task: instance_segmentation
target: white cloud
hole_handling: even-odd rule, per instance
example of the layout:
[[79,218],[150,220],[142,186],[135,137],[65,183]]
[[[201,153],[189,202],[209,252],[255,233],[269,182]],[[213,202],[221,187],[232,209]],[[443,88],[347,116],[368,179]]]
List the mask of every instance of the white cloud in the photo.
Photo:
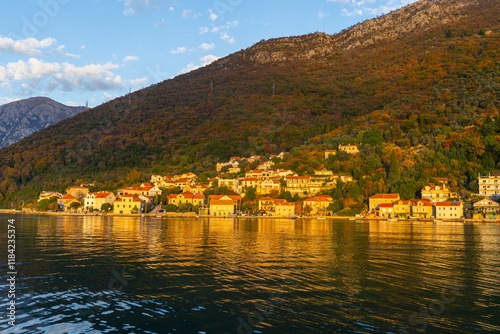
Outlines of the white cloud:
[[200,58],[200,60],[202,63],[201,67],[202,66],[204,66],[208,65],[213,62],[221,58],[214,55],[207,55],[205,56]]
[[174,7],[170,6],[172,7],[169,7],[170,12],[171,11],[174,11]]
[[209,30],[209,28],[207,27],[201,27],[199,28],[199,32],[200,36],[202,34],[206,34]]
[[234,38],[229,36],[226,32],[221,32],[221,34],[220,35],[222,40],[226,40],[228,43],[232,44],[236,41],[235,40]]
[[209,11],[209,19],[212,21],[216,21],[218,19],[218,15],[214,13],[211,9],[207,10]]
[[192,15],[192,11],[189,9],[185,9],[184,11],[183,9],[182,16],[184,18],[188,18]]
[[83,45],[79,48],[81,49],[85,49],[86,45]]
[[200,49],[204,51],[208,51],[213,49],[215,48],[215,44],[213,43],[210,44],[206,43],[202,43],[199,47]]
[[145,10],[150,9],[156,9],[162,7],[166,5],[171,1],[167,0],[117,0],[120,2],[124,2],[125,8],[123,12],[124,15],[133,15]]
[[130,85],[134,87],[139,86],[144,86],[144,84],[149,80],[145,77],[141,78],[133,79],[129,80]]
[[200,65],[196,65],[192,62],[189,63],[185,68],[181,70],[178,74],[184,74],[200,68],[204,66],[208,65],[217,60],[221,58],[214,55],[207,55],[202,57],[198,60],[202,63]]
[[67,106],[71,106],[74,107],[79,106],[79,104],[75,102],[71,101],[67,101],[66,104]]
[[88,91],[121,88],[123,84],[121,77],[112,72],[119,66],[111,63],[101,64],[92,64],[79,67],[67,62],[61,63],[49,63],[35,58],[31,58],[26,62],[20,60],[16,62],[11,62],[4,66],[0,66],[0,86],[9,87],[13,84],[18,83],[23,90],[28,90],[37,88],[50,91],[57,90],[70,91],[78,89]]
[[1,105],[17,101],[21,100],[18,98],[2,97],[0,97],[0,105]]
[[187,48],[185,47],[177,47],[177,49],[173,50],[171,50],[170,54],[181,54],[186,52],[187,50]]
[[123,60],[124,62],[135,61],[139,61],[139,58],[136,56],[126,56]]
[[318,17],[320,18],[324,18],[330,15],[328,14],[330,13],[324,13],[324,12],[320,10],[319,12],[318,10]]
[[28,38],[20,40],[14,40],[10,38],[6,37],[0,36],[0,51],[19,54],[28,55],[28,56],[39,55],[42,53],[41,49],[47,49],[52,47],[56,45],[57,43],[56,39],[52,38],[46,38],[42,40],[38,40],[34,38]]

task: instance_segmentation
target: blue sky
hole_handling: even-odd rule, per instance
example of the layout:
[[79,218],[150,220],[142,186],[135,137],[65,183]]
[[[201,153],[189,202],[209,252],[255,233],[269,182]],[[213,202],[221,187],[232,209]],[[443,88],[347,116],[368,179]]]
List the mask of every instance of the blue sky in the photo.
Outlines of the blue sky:
[[198,68],[227,55],[249,47],[262,39],[300,35],[318,31],[333,34],[352,25],[385,13],[416,1],[412,0],[266,0],[93,0],[25,0],[21,1],[2,1],[0,8],[0,104],[35,96],[46,96],[67,105],[85,105],[87,100],[91,108],[115,97],[125,95],[129,89],[136,90]]

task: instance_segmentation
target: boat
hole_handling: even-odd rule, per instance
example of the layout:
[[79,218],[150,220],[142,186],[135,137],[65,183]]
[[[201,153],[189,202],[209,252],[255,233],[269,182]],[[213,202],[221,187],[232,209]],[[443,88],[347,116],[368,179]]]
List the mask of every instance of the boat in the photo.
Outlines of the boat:
[[317,217],[318,220],[324,220],[327,218],[323,217]]
[[392,222],[397,221],[399,220],[396,218],[389,218],[388,221],[394,221]]

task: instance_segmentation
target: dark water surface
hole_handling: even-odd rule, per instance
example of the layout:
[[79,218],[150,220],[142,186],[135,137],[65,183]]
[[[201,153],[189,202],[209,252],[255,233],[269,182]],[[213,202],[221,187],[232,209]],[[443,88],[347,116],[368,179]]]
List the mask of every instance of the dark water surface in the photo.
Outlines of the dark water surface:
[[[1,248],[0,333],[320,333],[500,333],[500,224],[431,223],[425,222],[365,222],[320,220],[298,221],[285,220],[203,219],[196,220],[81,217],[12,216],[0,215]],[[7,324],[7,221],[10,217],[16,219],[16,257],[18,274],[16,284],[16,327]]]

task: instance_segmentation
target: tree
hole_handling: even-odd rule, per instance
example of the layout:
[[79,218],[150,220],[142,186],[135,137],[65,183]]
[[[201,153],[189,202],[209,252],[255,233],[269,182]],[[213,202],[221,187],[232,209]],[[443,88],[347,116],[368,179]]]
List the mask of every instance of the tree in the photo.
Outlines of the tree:
[[71,209],[75,209],[75,210],[81,207],[81,203],[79,202],[72,202],[69,207]]
[[141,173],[133,169],[127,174],[127,182],[132,183],[139,181],[141,178]]
[[101,211],[106,212],[112,211],[113,210],[113,206],[109,203],[103,203],[101,206]]
[[244,199],[246,200],[253,201],[256,199],[256,188],[254,187],[249,187],[246,191]]
[[[50,210],[52,211],[56,211],[58,207],[57,202],[57,197],[53,196],[53,197],[39,201],[37,205],[37,210],[40,211],[46,211]],[[55,202],[55,206],[54,204]]]
[[389,171],[387,179],[387,183],[391,186],[395,185],[401,178],[401,174],[399,161],[396,154],[395,150],[393,150],[390,157],[390,162]]

